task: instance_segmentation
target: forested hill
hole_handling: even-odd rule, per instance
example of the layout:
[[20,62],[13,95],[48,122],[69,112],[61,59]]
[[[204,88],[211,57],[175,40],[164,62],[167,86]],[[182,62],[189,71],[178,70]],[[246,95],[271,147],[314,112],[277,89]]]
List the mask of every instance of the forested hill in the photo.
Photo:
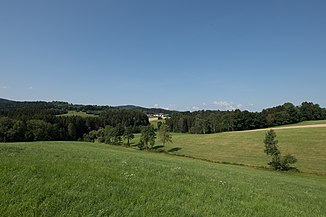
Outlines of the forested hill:
[[[0,118],[5,117],[11,119],[11,126],[17,125],[16,121],[21,121],[24,126],[32,121],[31,125],[36,126],[41,123],[36,124],[33,121],[40,120],[60,128],[61,134],[65,134],[61,139],[80,139],[86,133],[92,130],[96,130],[107,125],[115,127],[121,125],[125,127],[132,127],[134,132],[140,132],[140,127],[149,124],[147,114],[159,114],[157,113],[169,114],[171,117],[166,120],[169,130],[174,132],[204,134],[231,131],[256,129],[296,123],[308,120],[326,120],[326,109],[321,107],[317,104],[310,102],[304,102],[300,105],[296,106],[291,103],[286,103],[282,105],[265,109],[260,112],[253,112],[236,110],[230,111],[206,110],[191,112],[182,112],[172,111],[156,108],[146,108],[135,106],[119,106],[115,107],[109,106],[87,105],[78,105],[55,101],[53,102],[44,102],[40,101],[32,102],[20,102],[3,99],[0,99]],[[92,117],[59,117],[58,115],[67,113],[69,111],[80,111],[97,115]],[[72,128],[76,128],[77,133],[73,135],[68,136],[64,133],[68,130],[69,123]],[[2,119],[5,128],[2,131],[9,132],[9,127],[8,120]],[[54,137],[48,136],[52,140]]]
[[0,104],[7,104],[14,103],[14,101],[9,100],[0,98]]
[[0,98],[0,108],[4,108],[13,107],[17,104],[17,102],[5,99]]
[[16,108],[31,107],[46,107],[47,109],[51,109],[54,113],[59,114],[64,114],[70,111],[85,112],[91,114],[99,114],[103,111],[120,109],[123,110],[129,110],[141,112],[147,114],[157,114],[161,113],[170,115],[177,112],[160,108],[148,108],[137,106],[132,105],[114,106],[110,106],[106,105],[102,106],[96,105],[90,105],[72,104],[67,102],[55,101],[51,102],[39,101],[14,101],[0,98],[0,109]]
[[[124,129],[128,128],[131,132],[135,133],[140,132],[141,127],[149,125],[149,120],[146,114],[138,111],[122,109],[117,109],[107,106],[93,106],[73,105],[61,102],[19,102],[4,100],[2,98],[0,105],[0,142],[31,141],[58,140],[83,140],[84,135],[89,133],[91,131],[95,131],[106,128],[108,126],[120,129]],[[63,116],[57,114],[63,114],[68,111],[70,111],[70,109],[90,111],[91,112],[100,111],[98,115],[89,116],[83,117],[79,115]]]
[[159,108],[146,108],[138,106],[130,105],[125,105],[123,106],[116,106],[115,108],[131,110],[139,111],[148,114],[157,114],[161,113],[164,114],[168,114],[170,115],[174,113],[179,113],[176,111],[170,110]]

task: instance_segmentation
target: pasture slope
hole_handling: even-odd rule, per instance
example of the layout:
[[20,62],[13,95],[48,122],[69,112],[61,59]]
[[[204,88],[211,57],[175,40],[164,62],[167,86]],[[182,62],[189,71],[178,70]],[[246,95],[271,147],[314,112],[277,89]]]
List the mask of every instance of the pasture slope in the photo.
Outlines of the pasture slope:
[[136,216],[240,216],[289,217],[293,216],[322,217],[326,216],[326,177],[295,173],[286,173],[229,165],[219,164],[162,154],[140,151],[130,148],[83,142],[35,142],[31,143],[0,143],[0,212],[2,216]]
[[[264,147],[263,140],[268,129],[262,129],[258,130],[230,132],[212,134],[205,134],[207,135],[172,133],[173,142],[166,145],[165,149],[172,154],[187,156],[193,158],[202,159],[210,161],[237,164],[241,164],[251,166],[265,167],[270,160],[270,158],[264,154]],[[308,173],[312,173],[320,175],[326,175],[326,126],[325,121],[301,122],[294,126],[283,126],[274,129],[277,134],[277,138],[279,142],[280,149],[283,154],[289,153],[294,155],[299,159],[296,165],[301,172]]]

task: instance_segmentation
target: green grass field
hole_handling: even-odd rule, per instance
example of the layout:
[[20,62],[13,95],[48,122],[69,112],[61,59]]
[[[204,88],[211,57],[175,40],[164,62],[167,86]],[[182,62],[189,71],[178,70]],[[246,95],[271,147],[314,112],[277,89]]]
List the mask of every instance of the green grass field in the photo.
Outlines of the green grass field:
[[98,117],[98,115],[90,114],[85,113],[87,112],[78,111],[80,112],[76,111],[68,111],[68,112],[67,114],[57,115],[60,116],[74,116],[89,117]]
[[[326,177],[293,173],[284,173],[238,166],[219,164],[169,155],[153,153],[121,147],[102,144],[77,142],[36,142],[32,143],[0,143],[0,210],[1,216],[179,216],[271,216],[275,217],[308,216],[326,216]],[[175,141],[179,140],[175,135]]]
[[[169,153],[174,154],[184,155],[192,157],[204,159],[212,161],[233,163],[250,165],[255,166],[268,166],[267,163],[271,159],[263,153],[264,145],[263,141],[267,131],[258,131],[256,132],[231,132],[205,135],[185,134],[179,134],[173,133],[172,138],[173,142],[166,145],[165,150],[170,150],[172,149],[177,150]],[[301,172],[314,173],[326,175],[326,128],[307,128],[305,129],[285,129],[279,130],[275,129],[279,143],[280,149],[283,154],[289,153],[295,155],[298,160],[297,167]]]
[[163,119],[160,120],[156,117],[151,117],[150,119],[149,117],[150,124],[153,125],[153,126],[156,130],[158,126],[157,127],[158,123],[159,122],[165,123],[165,120]]
[[[311,125],[322,124],[326,124],[326,120],[317,120],[315,121],[304,121],[294,124],[285,125],[279,126],[277,127],[281,127],[294,126],[302,126]],[[275,128],[277,128],[276,126]]]

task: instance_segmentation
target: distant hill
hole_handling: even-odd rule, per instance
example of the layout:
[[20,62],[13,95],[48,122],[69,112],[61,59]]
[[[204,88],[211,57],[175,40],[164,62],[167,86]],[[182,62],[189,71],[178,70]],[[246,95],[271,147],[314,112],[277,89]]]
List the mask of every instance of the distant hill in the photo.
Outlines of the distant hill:
[[1,98],[0,99],[0,104],[12,104],[16,102],[14,101]]
[[170,115],[177,112],[178,111],[173,111],[160,108],[147,108],[133,105],[113,106],[107,106],[89,105],[71,104],[67,102],[63,102],[55,101],[51,102],[37,101],[26,101],[22,102],[20,101],[16,101],[0,98],[0,109],[5,109],[19,107],[31,106],[35,106],[40,105],[45,106],[48,108],[52,108],[58,110],[58,114],[64,114],[69,112],[67,111],[87,112],[85,113],[94,114],[99,114],[99,112],[107,110],[116,109],[120,109],[136,111],[142,112],[146,114],[157,114],[161,113]]
[[147,114],[157,114],[161,113],[166,114],[172,114],[178,112],[176,111],[163,109],[161,108],[147,108],[138,106],[130,105],[125,105],[123,106],[116,106],[115,108],[131,110],[140,111]]
[[15,101],[5,99],[1,98],[0,99],[0,109],[9,109],[17,107],[18,103]]

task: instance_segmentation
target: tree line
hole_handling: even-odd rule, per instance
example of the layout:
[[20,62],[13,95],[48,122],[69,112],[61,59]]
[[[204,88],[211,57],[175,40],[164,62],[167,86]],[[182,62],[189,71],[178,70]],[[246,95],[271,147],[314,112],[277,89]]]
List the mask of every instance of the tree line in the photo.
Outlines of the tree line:
[[155,114],[162,113],[166,115],[169,115],[177,111],[172,111],[160,108],[146,108],[138,106],[129,105],[123,106],[114,106],[116,107],[105,105],[90,105],[74,104],[66,102],[58,101],[47,102],[43,101],[16,101],[8,100],[0,98],[0,111],[7,110],[7,113],[10,109],[38,107],[43,106],[41,107],[46,107],[54,113],[57,114],[65,114],[69,111],[85,112],[89,114],[93,114],[97,115],[104,111],[111,110],[129,110],[136,111],[147,114]]
[[[20,103],[16,102],[0,100],[0,142],[32,141],[51,140],[91,140],[95,137],[104,138],[103,131],[109,134],[111,144],[121,140],[125,131],[130,131],[133,133],[137,133],[141,132],[143,126],[149,126],[149,121],[147,115],[142,112],[124,109],[114,109],[110,107],[106,110],[101,111],[97,117],[63,116],[58,116],[63,110],[59,108],[52,103],[40,102],[24,102]],[[326,119],[326,110],[318,105],[310,102],[305,102],[298,106],[288,103],[273,108],[265,109],[260,112],[253,112],[236,110],[232,111],[211,111],[181,112],[173,113],[171,117],[166,120],[166,128],[173,132],[205,134],[237,130],[247,130],[295,123],[306,120],[319,120]],[[146,146],[150,147],[150,141],[143,137]],[[147,129],[149,134],[152,131]]]
[[214,111],[208,110],[204,111],[174,113],[170,118],[166,120],[169,129],[173,132],[187,133],[204,134],[231,131],[256,129],[296,123],[301,121],[312,120],[322,120],[326,119],[326,109],[321,107],[317,104],[309,102],[304,102],[299,106],[295,106],[291,103],[286,103],[276,107],[265,109],[260,112],[239,111],[239,109],[232,111]]

